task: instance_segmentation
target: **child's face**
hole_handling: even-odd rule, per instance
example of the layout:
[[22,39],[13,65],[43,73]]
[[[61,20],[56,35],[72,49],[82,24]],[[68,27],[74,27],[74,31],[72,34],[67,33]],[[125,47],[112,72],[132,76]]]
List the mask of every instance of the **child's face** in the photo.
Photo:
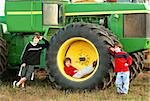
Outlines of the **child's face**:
[[39,44],[40,39],[36,37],[34,37],[33,40],[33,42],[37,44],[38,42]]
[[115,52],[121,52],[121,48],[120,48],[117,46],[115,46],[114,49]]
[[65,64],[65,66],[70,67],[71,63],[70,61],[66,61]]

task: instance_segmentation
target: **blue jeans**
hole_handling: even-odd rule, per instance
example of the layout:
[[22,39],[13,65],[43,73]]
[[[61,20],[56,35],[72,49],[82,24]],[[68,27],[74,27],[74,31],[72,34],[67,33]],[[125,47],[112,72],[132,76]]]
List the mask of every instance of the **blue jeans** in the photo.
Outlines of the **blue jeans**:
[[129,71],[125,72],[118,72],[116,78],[115,84],[117,88],[117,92],[119,93],[123,93],[127,94],[128,93],[129,85],[129,75],[130,75]]

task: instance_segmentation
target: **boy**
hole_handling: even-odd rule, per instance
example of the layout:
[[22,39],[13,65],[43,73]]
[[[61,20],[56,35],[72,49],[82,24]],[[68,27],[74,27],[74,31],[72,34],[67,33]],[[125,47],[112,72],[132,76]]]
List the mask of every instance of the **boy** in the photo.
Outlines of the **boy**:
[[114,47],[109,48],[111,53],[114,57],[114,61],[115,65],[114,72],[117,73],[116,79],[115,83],[117,88],[117,92],[120,94],[126,94],[128,93],[129,85],[129,74],[130,76],[129,72],[129,68],[132,63],[132,57],[125,52],[121,51],[121,47],[122,47],[119,43],[115,43],[114,46]]
[[[25,83],[26,81],[30,79],[31,76],[34,71],[34,67],[38,65],[40,65],[40,58],[41,52],[43,49],[48,47],[49,46],[49,42],[43,38],[43,37],[38,34],[40,33],[35,33],[35,36],[34,36],[32,41],[28,43],[24,49],[22,56],[22,63],[19,74],[17,75],[20,76],[21,76],[21,78],[18,82],[16,81],[13,82],[13,88],[18,87],[21,85],[21,87],[23,87],[24,89]],[[44,44],[39,44],[39,41],[42,40],[46,43]]]
[[69,75],[74,78],[79,78],[77,79],[81,78],[86,75],[91,73],[93,71],[97,64],[97,61],[94,61],[92,65],[86,67],[81,70],[80,71],[75,68],[71,65],[71,59],[70,58],[66,58],[64,61],[64,66],[65,64],[64,70],[67,75]]

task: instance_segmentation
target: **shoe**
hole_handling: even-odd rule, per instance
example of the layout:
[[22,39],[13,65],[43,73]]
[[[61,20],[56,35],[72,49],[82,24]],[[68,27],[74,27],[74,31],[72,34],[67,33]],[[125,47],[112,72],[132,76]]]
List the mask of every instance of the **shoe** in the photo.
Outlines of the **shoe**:
[[96,67],[97,65],[97,61],[94,61],[93,63],[93,67]]
[[16,86],[17,82],[18,81],[14,81],[13,84],[13,88],[16,88],[17,84]]

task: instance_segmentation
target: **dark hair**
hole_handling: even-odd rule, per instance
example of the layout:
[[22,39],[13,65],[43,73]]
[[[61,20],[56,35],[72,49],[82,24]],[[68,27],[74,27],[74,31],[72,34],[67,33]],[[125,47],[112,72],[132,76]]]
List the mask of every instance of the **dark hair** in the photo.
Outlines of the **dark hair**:
[[68,57],[64,59],[64,66],[66,62],[66,61],[70,61],[71,64],[71,59]]
[[32,39],[36,38],[34,37],[40,38],[40,33],[39,32],[35,32],[33,38]]
[[114,44],[114,48],[116,46],[120,48],[122,48],[122,45],[120,43],[116,42]]

